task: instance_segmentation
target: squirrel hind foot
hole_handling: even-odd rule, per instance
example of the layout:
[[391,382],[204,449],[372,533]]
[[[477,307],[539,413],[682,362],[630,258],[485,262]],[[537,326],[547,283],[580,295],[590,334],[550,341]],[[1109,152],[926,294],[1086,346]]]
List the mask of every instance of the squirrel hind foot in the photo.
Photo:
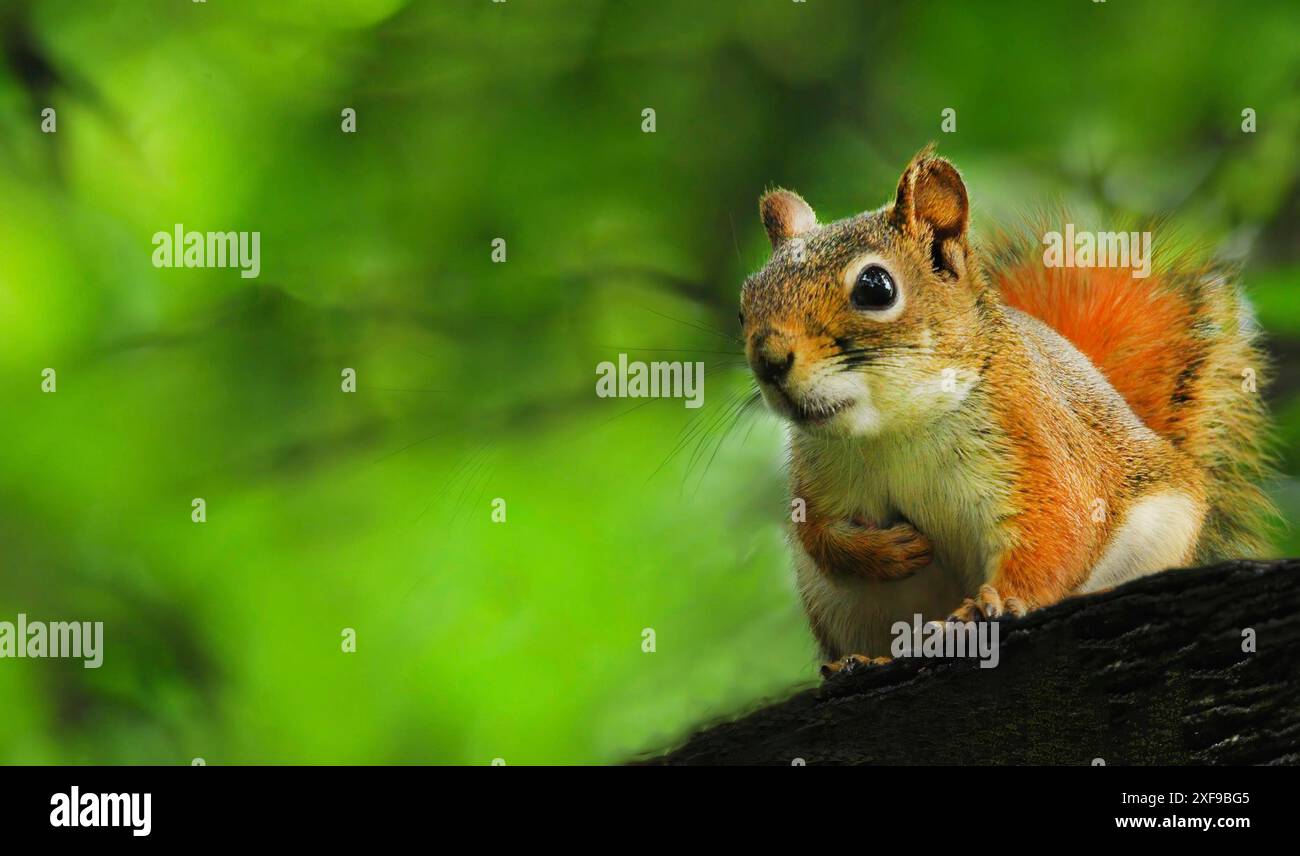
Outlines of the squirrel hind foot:
[[828,679],[838,674],[846,674],[865,668],[884,665],[892,661],[890,657],[869,657],[859,654],[851,654],[837,660],[825,663],[821,667],[820,672],[823,679]]
[[1030,609],[1029,603],[1019,597],[1004,597],[991,585],[986,584],[981,586],[975,597],[967,598],[948,618],[948,622],[973,622],[999,619],[1003,617],[1023,617]]

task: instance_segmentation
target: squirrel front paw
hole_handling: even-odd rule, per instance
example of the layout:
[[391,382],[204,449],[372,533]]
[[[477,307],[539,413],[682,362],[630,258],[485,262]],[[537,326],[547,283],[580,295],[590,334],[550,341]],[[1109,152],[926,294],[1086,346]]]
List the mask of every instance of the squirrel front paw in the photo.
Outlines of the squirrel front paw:
[[933,554],[930,542],[922,533],[909,523],[901,523],[885,528],[880,528],[859,519],[845,522],[837,527],[826,555],[832,570],[841,574],[876,580],[897,580],[909,577],[932,561]]
[[823,664],[820,671],[823,678],[829,678],[835,674],[852,672],[860,668],[883,665],[891,661],[890,657],[869,657],[859,654],[852,654],[831,662]]
[[995,620],[1005,615],[1017,617],[1023,616],[1031,609],[1023,599],[1016,597],[1003,598],[992,585],[986,584],[981,586],[974,598],[966,598],[963,602],[947,619],[951,622],[972,622],[984,620]]

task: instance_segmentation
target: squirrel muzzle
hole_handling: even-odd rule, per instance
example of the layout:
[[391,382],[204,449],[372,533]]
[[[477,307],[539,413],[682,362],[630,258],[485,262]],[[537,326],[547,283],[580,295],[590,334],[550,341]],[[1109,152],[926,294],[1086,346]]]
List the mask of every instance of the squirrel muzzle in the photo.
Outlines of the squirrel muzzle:
[[764,383],[780,386],[789,374],[796,361],[795,343],[791,337],[773,330],[764,330],[753,337],[750,349],[750,364],[755,375]]

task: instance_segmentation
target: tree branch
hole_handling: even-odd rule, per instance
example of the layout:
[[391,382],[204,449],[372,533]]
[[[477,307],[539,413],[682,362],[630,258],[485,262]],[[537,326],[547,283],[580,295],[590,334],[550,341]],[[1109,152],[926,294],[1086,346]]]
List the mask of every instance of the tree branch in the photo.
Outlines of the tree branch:
[[[1098,758],[1108,765],[1165,764],[1300,764],[1300,560],[1240,562],[1152,575],[1105,593],[1074,598],[1002,625],[998,667],[980,670],[975,659],[904,659],[841,676],[738,719],[701,730],[669,754],[639,762],[657,764],[817,764],[1091,764]],[[1242,650],[1247,627],[1255,631],[1255,653]]]

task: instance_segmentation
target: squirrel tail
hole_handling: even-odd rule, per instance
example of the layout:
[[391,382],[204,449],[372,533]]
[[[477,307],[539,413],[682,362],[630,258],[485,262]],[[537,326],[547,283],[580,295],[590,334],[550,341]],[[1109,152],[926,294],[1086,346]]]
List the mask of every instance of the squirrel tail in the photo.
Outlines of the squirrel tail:
[[[1205,250],[1179,243],[1176,233],[1160,232],[1174,248],[1152,253],[1149,236],[1143,277],[1131,267],[1049,267],[1038,235],[1004,236],[990,257],[990,279],[1005,303],[1043,321],[1074,344],[1099,369],[1147,426],[1191,457],[1206,475],[1209,508],[1197,549],[1196,561],[1201,564],[1227,558],[1260,557],[1270,552],[1270,535],[1280,516],[1261,487],[1271,473],[1272,451],[1262,391],[1269,372],[1268,361],[1257,344],[1258,330],[1250,307],[1237,286],[1234,271],[1213,263]],[[1138,243],[1156,230],[1128,233]]]

